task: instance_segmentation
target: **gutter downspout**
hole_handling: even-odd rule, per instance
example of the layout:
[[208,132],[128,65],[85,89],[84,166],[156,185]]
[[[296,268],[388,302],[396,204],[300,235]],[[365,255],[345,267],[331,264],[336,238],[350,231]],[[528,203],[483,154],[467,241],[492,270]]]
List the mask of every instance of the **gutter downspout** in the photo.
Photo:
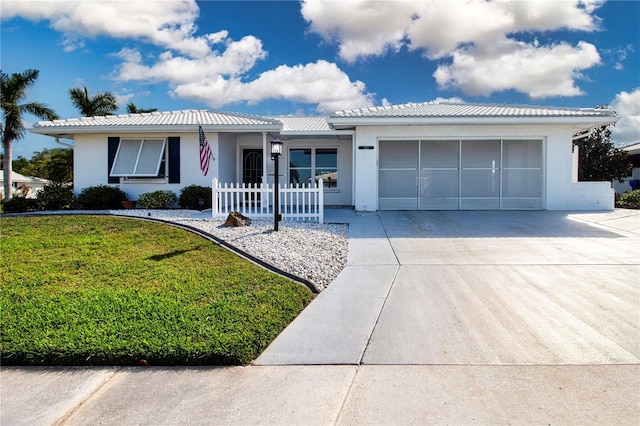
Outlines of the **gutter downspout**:
[[55,142],[59,144],[70,148],[74,148],[74,144],[67,143],[60,140],[60,137],[55,137]]

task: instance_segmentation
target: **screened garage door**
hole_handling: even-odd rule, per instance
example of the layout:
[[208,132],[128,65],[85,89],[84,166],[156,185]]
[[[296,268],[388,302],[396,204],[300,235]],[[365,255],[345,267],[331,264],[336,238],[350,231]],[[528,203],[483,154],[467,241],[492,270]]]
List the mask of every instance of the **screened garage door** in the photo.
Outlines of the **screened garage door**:
[[542,140],[495,139],[465,139],[461,140],[381,140],[379,152],[379,210],[449,210],[466,209],[470,210],[525,209],[542,209],[543,179]]

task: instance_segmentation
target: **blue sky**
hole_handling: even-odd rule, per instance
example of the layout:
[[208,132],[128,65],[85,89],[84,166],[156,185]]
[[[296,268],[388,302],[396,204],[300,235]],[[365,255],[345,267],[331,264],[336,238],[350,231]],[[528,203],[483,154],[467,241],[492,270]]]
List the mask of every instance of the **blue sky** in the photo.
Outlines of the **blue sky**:
[[[613,137],[621,145],[640,141],[640,1],[482,1],[253,1],[20,1],[2,0],[1,63],[4,73],[20,72],[28,68],[40,69],[40,77],[28,99],[47,103],[64,119],[78,116],[68,97],[69,88],[86,86],[91,93],[110,91],[118,97],[121,114],[129,101],[141,108],[176,109],[210,109],[263,115],[324,114],[341,109],[437,100],[461,102],[524,104],[575,107],[612,106],[621,116]],[[34,151],[56,146],[54,139],[30,134],[14,145],[14,156],[30,157]],[[38,120],[24,116],[28,125]]]

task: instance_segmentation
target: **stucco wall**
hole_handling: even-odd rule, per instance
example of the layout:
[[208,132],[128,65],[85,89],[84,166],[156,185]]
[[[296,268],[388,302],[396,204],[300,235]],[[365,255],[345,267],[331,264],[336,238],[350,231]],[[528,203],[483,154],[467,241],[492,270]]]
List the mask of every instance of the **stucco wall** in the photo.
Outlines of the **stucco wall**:
[[[199,143],[197,131],[192,133],[172,133],[154,134],[153,137],[163,137],[176,136],[180,137],[180,148],[181,182],[174,184],[127,182],[111,185],[120,187],[130,199],[136,199],[143,193],[163,189],[168,189],[179,195],[181,189],[188,185],[194,184],[210,187],[212,177],[218,174],[218,133],[207,133],[206,135],[215,159],[211,161],[208,176],[204,176],[200,169],[199,156]],[[74,142],[74,189],[77,194],[85,187],[108,184],[107,143],[108,136],[129,137],[134,138],[149,137],[150,134],[124,133],[116,135],[99,134],[89,135],[76,135]]]
[[[550,210],[605,210],[613,208],[613,193],[606,190],[602,184],[588,185],[572,182],[572,127],[564,125],[458,125],[456,126],[362,126],[357,128],[355,142],[355,209],[363,211],[373,211],[378,209],[378,165],[379,139],[391,138],[420,139],[449,138],[530,138],[543,140],[544,195],[543,208]],[[373,147],[373,149],[360,149],[360,147]]]
[[[218,140],[218,154],[215,160],[218,166],[218,173],[217,175],[220,182],[236,182],[236,137],[234,134],[220,133]],[[216,177],[215,175],[211,175],[210,178]]]
[[559,127],[549,127],[547,135],[547,173],[546,186],[547,210],[612,210],[614,206],[614,191],[610,182],[577,182],[577,162],[578,152],[573,150],[571,129]]

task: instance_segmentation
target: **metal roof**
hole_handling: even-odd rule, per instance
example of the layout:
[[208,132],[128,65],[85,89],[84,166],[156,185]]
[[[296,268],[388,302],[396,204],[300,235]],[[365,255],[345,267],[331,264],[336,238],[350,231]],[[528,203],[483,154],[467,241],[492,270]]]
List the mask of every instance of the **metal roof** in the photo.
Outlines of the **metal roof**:
[[179,111],[158,112],[134,114],[88,117],[39,122],[34,125],[34,130],[54,129],[101,128],[123,127],[130,128],[141,128],[172,126],[194,126],[201,125],[205,127],[232,127],[236,129],[242,127],[252,128],[257,127],[280,128],[283,124],[277,120],[264,117],[233,113],[226,113],[203,110],[183,110]]
[[85,133],[193,131],[195,126],[201,125],[205,131],[236,132],[277,131],[284,135],[300,137],[327,137],[344,136],[358,125],[431,124],[530,124],[570,123],[578,130],[616,121],[619,117],[610,109],[579,109],[527,106],[503,105],[462,104],[427,102],[336,111],[329,116],[291,116],[267,117],[236,113],[218,112],[206,110],[188,110],[77,118],[37,122],[30,132],[60,137],[71,137],[75,134]]
[[582,108],[578,109],[566,108],[508,105],[474,104],[462,104],[430,102],[410,103],[398,105],[353,109],[338,111],[331,114],[329,121],[334,118],[389,118],[393,117],[404,118],[420,117],[425,118],[495,118],[520,117],[616,117],[615,112],[609,109]]
[[277,116],[279,117],[273,117],[283,123],[282,132],[329,132],[333,130],[328,124],[326,116]]
[[621,148],[629,153],[629,155],[636,155],[640,154],[640,142],[622,147],[624,148]]

